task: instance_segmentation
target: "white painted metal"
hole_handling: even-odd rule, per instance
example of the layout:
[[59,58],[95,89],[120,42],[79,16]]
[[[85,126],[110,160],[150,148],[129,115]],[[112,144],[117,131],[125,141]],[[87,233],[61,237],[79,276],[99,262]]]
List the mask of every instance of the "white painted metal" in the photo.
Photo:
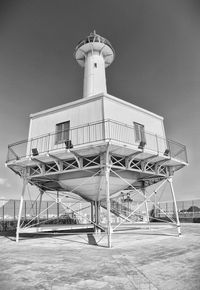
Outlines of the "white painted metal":
[[25,193],[27,184],[27,180],[24,176],[23,180],[23,184],[21,196],[20,203],[18,218],[17,224],[16,237],[16,242],[19,242],[19,238],[20,226],[21,219],[23,206],[24,198]]
[[[130,219],[128,218],[134,215],[147,201],[150,201],[150,198],[155,195],[158,191],[167,181],[167,179],[166,179],[160,183],[156,189],[151,192],[150,193],[148,196],[146,195],[143,201],[144,202],[142,202],[136,206],[132,212],[126,217],[126,220]],[[119,226],[125,222],[125,220],[122,220],[119,224],[115,226],[113,230],[116,230]],[[138,190],[133,186],[130,184],[129,186],[133,188],[135,190],[140,194],[144,194]]]
[[144,195],[145,204],[146,216],[146,221],[148,224],[150,220],[149,219],[149,215],[148,202],[146,194],[146,191],[144,187],[142,188],[141,189]]
[[111,239],[112,231],[111,222],[110,201],[110,179],[109,181],[110,174],[110,170],[109,153],[109,142],[107,146],[106,157],[105,175],[106,179],[106,195],[107,213],[107,226],[108,244],[108,248],[111,248]]
[[106,93],[107,91],[106,82],[105,67],[111,64],[114,58],[114,51],[110,43],[104,38],[96,34],[95,30],[94,33],[92,33],[84,40],[77,45],[75,52],[75,57],[77,61],[84,69],[84,78],[83,93],[83,97],[89,97],[99,93]]
[[181,231],[179,218],[177,206],[175,195],[173,185],[173,181],[171,176],[170,178],[169,176],[168,181],[170,185],[172,195],[173,199],[175,213],[177,226],[178,236],[181,236]]
[[40,190],[40,195],[39,204],[38,215],[37,222],[40,223],[41,207],[42,203],[43,192],[44,191]]

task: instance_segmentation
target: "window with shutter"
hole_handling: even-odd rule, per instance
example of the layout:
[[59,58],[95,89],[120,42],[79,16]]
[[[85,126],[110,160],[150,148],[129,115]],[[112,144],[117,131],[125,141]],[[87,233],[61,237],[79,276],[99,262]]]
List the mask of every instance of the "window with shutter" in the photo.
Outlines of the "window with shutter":
[[55,143],[57,144],[62,143],[68,140],[69,140],[69,135],[70,125],[70,121],[67,121],[62,123],[56,124],[56,134]]
[[136,142],[140,142],[142,141],[146,143],[145,133],[144,126],[144,125],[134,122],[135,136],[135,140]]

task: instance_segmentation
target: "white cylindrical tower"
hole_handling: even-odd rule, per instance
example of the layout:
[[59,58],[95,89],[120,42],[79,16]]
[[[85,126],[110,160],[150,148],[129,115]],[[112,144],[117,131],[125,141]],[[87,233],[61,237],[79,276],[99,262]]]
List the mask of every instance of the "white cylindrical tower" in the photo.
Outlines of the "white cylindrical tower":
[[75,57],[80,66],[84,68],[84,76],[83,93],[83,97],[88,97],[100,93],[107,93],[106,81],[105,68],[109,66],[113,62],[115,55],[114,49],[113,48],[109,41],[99,35],[95,31],[90,34],[87,38],[79,42],[75,50]]

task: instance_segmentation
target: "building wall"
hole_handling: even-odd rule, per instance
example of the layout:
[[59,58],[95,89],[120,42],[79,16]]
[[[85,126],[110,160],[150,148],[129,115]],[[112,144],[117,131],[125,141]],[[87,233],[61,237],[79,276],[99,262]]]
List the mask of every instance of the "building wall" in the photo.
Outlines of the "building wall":
[[140,141],[136,141],[135,131],[134,126],[134,122],[144,125],[145,133],[146,144],[145,148],[154,151],[158,151],[162,153],[167,149],[166,139],[163,121],[163,118],[155,114],[141,108],[133,105],[124,101],[111,96],[104,96],[104,115],[105,119],[110,119],[118,122],[127,124],[129,126],[125,127],[119,124],[113,124],[111,121],[105,130],[106,137],[122,142],[138,145]]
[[64,122],[70,120],[70,128],[102,120],[102,99],[95,99],[97,100],[81,102],[73,106],[68,106],[61,108],[63,109],[56,110],[56,108],[48,113],[42,113],[32,117],[31,122],[29,134],[29,139],[46,134],[55,132],[56,124]]
[[[88,132],[88,125],[89,123],[101,121],[103,119],[102,102],[102,98],[98,97],[94,99],[84,99],[58,107],[52,108],[52,109],[37,113],[32,116],[30,122],[29,137],[29,141],[27,145],[27,155],[30,155],[32,148],[37,148],[39,153],[46,152],[50,150],[58,150],[65,147],[63,142],[56,143],[56,124],[62,123],[70,120],[70,128],[75,128],[72,130],[70,130],[70,134],[69,138],[72,142],[74,146],[75,145],[87,143],[96,139],[102,139],[102,124],[96,125],[94,129],[91,125],[91,129]],[[84,126],[80,128],[76,128],[76,127]]]
[[[70,120],[70,128],[74,128],[70,132],[69,138],[75,147],[75,145],[90,143],[109,138],[118,141],[138,146],[141,141],[136,141],[136,137],[134,127],[134,122],[144,125],[146,142],[145,148],[155,151],[163,152],[166,150],[167,146],[165,139],[165,133],[163,123],[163,118],[150,112],[114,97],[109,95],[98,95],[90,98],[85,98],[78,101],[54,108],[32,115],[31,120],[29,134],[29,140],[33,139],[29,144],[27,148],[27,154],[30,154],[32,148],[37,148],[41,152],[63,148],[65,142],[57,143],[56,140],[56,125]],[[116,122],[105,122],[105,128],[101,121],[110,119]],[[49,134],[50,133],[49,137],[46,136],[41,139],[41,136]],[[97,124],[91,124],[97,122]],[[127,126],[121,125],[126,124]]]
[[163,118],[152,113],[135,106],[126,102],[116,100],[116,98],[109,98],[105,97],[104,100],[104,113],[105,119],[112,119],[122,123],[126,123],[128,125],[133,126],[133,123],[136,122],[144,125],[146,133],[147,132],[151,132],[160,136],[165,137],[165,134],[163,122]]

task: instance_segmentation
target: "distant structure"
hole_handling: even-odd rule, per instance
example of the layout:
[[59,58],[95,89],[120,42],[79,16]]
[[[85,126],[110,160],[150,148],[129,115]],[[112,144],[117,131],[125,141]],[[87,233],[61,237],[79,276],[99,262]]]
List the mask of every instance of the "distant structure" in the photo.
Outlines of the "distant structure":
[[[91,203],[91,218],[90,223],[94,228],[96,232],[100,231],[106,233],[108,240],[108,247],[111,247],[111,235],[125,224],[133,224],[138,218],[130,219],[134,216],[138,217],[138,210],[145,208],[145,218],[140,218],[143,224],[150,225],[152,217],[150,213],[159,211],[159,216],[166,213],[160,208],[158,200],[159,191],[167,182],[170,188],[173,205],[173,213],[169,223],[177,228],[180,236],[180,226],[172,180],[175,172],[188,164],[185,146],[167,139],[165,133],[163,118],[151,112],[108,94],[107,91],[105,69],[113,62],[115,55],[114,49],[108,40],[98,35],[95,31],[77,44],[75,51],[75,58],[79,65],[84,68],[83,98],[76,101],[39,112],[31,115],[28,140],[8,145],[8,154],[6,165],[23,179],[23,186],[19,211],[17,231],[16,237],[18,242],[20,233],[25,231],[21,224],[24,196],[28,184],[34,185],[39,188],[40,202],[45,192],[50,192],[55,195],[55,203],[59,203],[65,208],[66,204],[62,199],[70,194],[78,196]],[[122,191],[129,192],[129,201],[133,201],[137,198],[137,202],[126,217],[119,209],[119,204],[112,198],[120,196]],[[100,224],[100,210],[102,206],[107,212],[107,219],[106,224]],[[117,215],[121,221],[116,225],[111,223],[111,213]],[[43,230],[39,226],[38,215],[36,216],[37,224],[29,223],[36,232]],[[168,216],[165,221],[171,217]]]

